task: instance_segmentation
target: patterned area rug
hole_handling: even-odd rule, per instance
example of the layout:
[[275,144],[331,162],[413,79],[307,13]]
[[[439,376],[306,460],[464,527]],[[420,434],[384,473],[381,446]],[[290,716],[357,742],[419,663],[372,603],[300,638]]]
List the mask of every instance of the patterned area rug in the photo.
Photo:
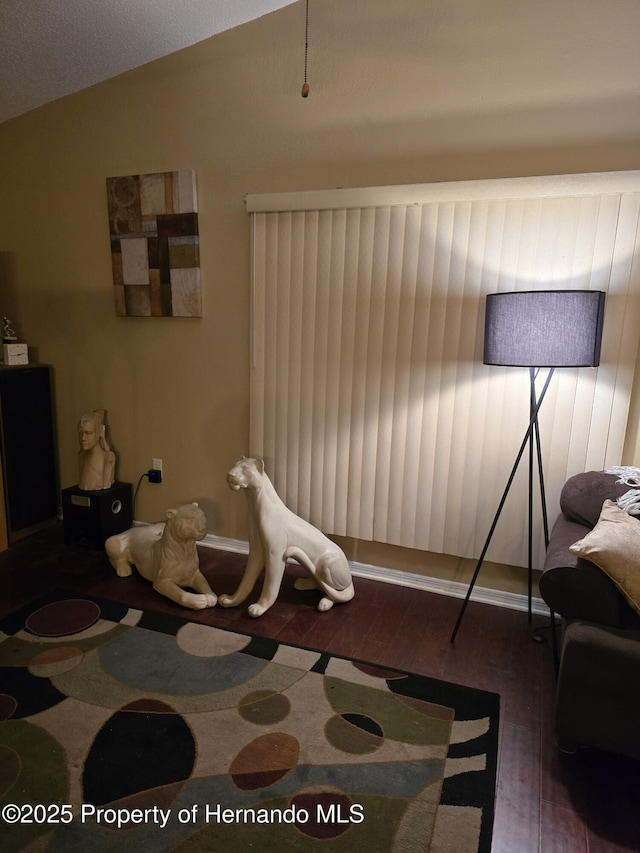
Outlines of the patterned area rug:
[[0,621],[0,835],[3,851],[200,851],[211,850],[310,851],[489,852],[491,844],[496,770],[499,699],[498,695],[191,622],[183,618],[130,609],[115,602],[54,594]]

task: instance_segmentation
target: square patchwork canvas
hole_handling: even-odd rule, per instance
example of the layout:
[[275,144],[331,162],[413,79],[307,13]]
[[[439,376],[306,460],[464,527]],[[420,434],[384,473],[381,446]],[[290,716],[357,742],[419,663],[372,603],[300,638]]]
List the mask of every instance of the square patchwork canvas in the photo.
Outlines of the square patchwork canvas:
[[114,293],[117,316],[180,317],[202,317],[196,184],[194,171],[177,171],[107,178],[107,194]]

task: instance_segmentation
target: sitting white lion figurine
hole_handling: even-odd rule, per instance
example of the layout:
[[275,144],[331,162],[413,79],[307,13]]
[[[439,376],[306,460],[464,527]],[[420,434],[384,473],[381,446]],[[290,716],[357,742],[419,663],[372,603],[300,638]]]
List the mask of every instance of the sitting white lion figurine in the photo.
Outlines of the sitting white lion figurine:
[[221,595],[218,602],[225,607],[237,606],[247,598],[263,568],[266,572],[259,600],[247,609],[251,617],[259,617],[274,604],[280,589],[286,561],[293,558],[309,573],[309,577],[295,580],[296,589],[320,589],[324,594],[316,609],[327,612],[335,603],[347,603],[355,594],[348,562],[343,551],[320,531],[288,509],[279,497],[265,472],[262,460],[242,457],[227,474],[227,482],[232,490],[244,489],[249,508],[249,537],[250,551],[244,575],[234,595]]
[[[215,606],[218,600],[200,570],[196,543],[206,535],[206,518],[196,502],[166,511],[167,521],[150,525],[131,528],[106,540],[104,548],[119,577],[131,576],[133,564],[143,577],[152,582],[155,590],[180,605],[193,609],[202,609]],[[195,593],[186,591],[180,587],[190,587]]]

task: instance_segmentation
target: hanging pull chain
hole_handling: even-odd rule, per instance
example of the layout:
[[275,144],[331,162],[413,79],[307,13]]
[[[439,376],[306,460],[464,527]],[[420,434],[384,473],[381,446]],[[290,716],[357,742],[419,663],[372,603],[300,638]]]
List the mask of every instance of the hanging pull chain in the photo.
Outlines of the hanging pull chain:
[[310,89],[307,79],[308,51],[308,36],[309,14],[309,0],[306,0],[306,9],[305,32],[305,41],[304,64],[304,81],[301,92],[302,97],[304,98],[308,97]]

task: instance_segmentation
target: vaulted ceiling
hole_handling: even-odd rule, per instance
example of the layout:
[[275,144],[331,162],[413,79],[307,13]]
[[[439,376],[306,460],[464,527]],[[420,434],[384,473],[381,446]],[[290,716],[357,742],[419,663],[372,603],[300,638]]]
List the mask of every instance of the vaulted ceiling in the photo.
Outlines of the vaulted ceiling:
[[290,4],[296,0],[143,0],[3,0],[0,4],[0,123],[42,105],[184,48],[231,28]]

